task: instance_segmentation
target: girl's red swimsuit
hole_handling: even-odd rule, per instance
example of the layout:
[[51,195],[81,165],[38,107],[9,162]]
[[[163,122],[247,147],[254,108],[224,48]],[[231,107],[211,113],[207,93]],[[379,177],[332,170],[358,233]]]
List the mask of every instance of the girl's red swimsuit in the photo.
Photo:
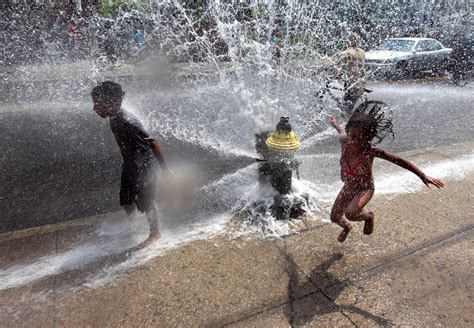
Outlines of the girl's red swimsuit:
[[372,171],[373,155],[372,147],[370,145],[359,153],[357,158],[355,162],[351,165],[349,162],[349,152],[350,146],[347,141],[342,144],[342,152],[340,161],[341,169],[341,179],[343,182],[356,185],[358,187],[365,189],[370,188],[374,188]]

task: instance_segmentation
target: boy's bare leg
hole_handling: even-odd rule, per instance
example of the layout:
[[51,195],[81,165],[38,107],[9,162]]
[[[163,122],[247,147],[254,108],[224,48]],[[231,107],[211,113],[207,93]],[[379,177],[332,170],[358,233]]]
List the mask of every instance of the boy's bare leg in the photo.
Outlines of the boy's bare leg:
[[157,218],[158,218],[156,209],[152,209],[154,210],[147,211],[146,214],[149,225],[149,228],[150,232],[148,237],[146,240],[132,248],[130,251],[133,252],[140,250],[150,245],[161,237],[158,227],[158,222]]
[[346,218],[351,221],[365,221],[363,233],[366,234],[370,234],[373,232],[374,222],[374,213],[371,211],[364,211],[363,209],[370,200],[374,193],[374,189],[368,189],[357,194],[352,200],[347,207],[345,213]]
[[158,215],[155,206],[152,206],[154,207],[150,210],[146,212],[147,218],[149,225],[150,232],[149,236],[145,242],[145,243],[150,244],[155,241],[159,239],[161,237],[158,226]]
[[130,220],[133,213],[134,213],[136,209],[136,205],[133,203],[131,204],[127,204],[123,205],[123,207],[128,216],[128,217]]
[[345,241],[348,235],[352,228],[349,222],[343,218],[344,212],[346,208],[352,199],[350,191],[345,185],[341,190],[336,199],[333,205],[331,212],[331,221],[337,224],[343,228],[337,239],[341,243]]

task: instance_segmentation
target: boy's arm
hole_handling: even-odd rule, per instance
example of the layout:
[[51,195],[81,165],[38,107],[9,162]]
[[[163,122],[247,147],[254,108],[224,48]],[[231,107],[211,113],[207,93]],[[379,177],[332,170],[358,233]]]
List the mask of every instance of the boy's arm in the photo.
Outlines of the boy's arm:
[[338,124],[335,117],[333,115],[330,119],[330,122],[332,126],[336,129],[339,135],[339,139],[340,143],[342,143],[344,142],[346,138],[346,134],[345,131],[342,126]]
[[393,153],[374,147],[374,156],[387,160],[405,169],[410,171],[416,175],[422,180],[425,185],[429,187],[429,184],[434,184],[438,189],[444,187],[444,184],[440,180],[426,176],[416,165],[405,159]]
[[137,118],[132,116],[131,119],[129,116],[127,121],[136,129],[135,132],[143,139],[148,142],[154,155],[158,161],[162,170],[166,174],[170,174],[170,171],[166,164],[164,157],[163,151],[161,149],[160,143],[156,140],[149,133],[144,127],[141,122]]
[[165,173],[168,173],[169,171],[165,161],[163,151],[162,153],[161,147],[158,141],[153,139],[150,139],[149,142],[150,146],[162,169]]

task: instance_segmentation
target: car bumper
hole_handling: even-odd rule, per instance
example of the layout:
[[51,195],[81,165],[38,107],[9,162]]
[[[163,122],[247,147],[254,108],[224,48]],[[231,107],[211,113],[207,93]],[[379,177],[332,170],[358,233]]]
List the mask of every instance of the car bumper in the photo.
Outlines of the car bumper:
[[367,69],[387,69],[391,69],[395,68],[395,63],[392,62],[388,63],[380,63],[366,62],[365,66],[366,66]]
[[366,62],[365,67],[369,74],[374,75],[378,75],[393,74],[396,70],[396,63],[392,62],[388,63],[374,63]]

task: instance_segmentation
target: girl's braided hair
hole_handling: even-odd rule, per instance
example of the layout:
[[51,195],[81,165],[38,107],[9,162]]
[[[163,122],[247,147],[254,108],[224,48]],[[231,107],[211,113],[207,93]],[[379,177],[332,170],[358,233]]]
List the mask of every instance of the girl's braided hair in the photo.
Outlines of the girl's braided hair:
[[379,101],[366,101],[357,107],[347,123],[345,127],[346,133],[349,131],[350,127],[355,126],[359,127],[368,137],[371,142],[376,137],[375,145],[379,143],[389,134],[392,134],[392,142],[394,138],[393,125],[391,115],[391,111],[386,111],[387,104]]

